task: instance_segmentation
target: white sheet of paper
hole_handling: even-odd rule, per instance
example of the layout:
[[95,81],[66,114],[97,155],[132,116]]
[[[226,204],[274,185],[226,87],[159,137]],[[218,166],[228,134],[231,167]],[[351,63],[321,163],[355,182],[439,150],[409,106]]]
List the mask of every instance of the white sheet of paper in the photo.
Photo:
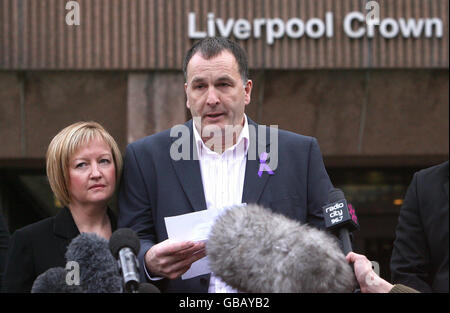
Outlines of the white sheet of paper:
[[[216,218],[227,209],[231,207],[226,207],[226,208],[202,210],[195,212],[169,217],[165,217],[165,223],[169,239],[176,241],[190,241],[197,242],[201,241],[206,242],[211,228]],[[211,271],[208,264],[208,258],[205,257],[193,263],[188,271],[181,276],[183,280],[210,273]],[[245,206],[245,203],[238,206]]]
[[165,217],[165,222],[168,235],[169,239],[176,241],[194,241],[194,242],[207,240],[210,229],[217,213],[216,210],[204,210],[195,212],[176,216],[169,217]]

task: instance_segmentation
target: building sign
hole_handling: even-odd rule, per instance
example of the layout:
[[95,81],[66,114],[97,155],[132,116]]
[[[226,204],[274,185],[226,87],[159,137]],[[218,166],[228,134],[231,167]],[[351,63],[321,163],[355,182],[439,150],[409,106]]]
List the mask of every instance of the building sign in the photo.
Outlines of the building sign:
[[[211,12],[207,14],[205,28],[201,30],[198,26],[197,19],[202,17],[191,11],[188,15],[188,35],[190,39],[198,39],[210,36],[233,37],[239,40],[245,40],[251,38],[264,39],[267,44],[272,45],[278,39],[285,37],[293,39],[299,39],[305,37],[316,39],[333,37],[335,33],[335,18],[333,12],[326,12],[324,20],[316,17],[305,20],[296,17],[285,20],[278,18],[256,18],[252,20],[230,18],[225,20],[216,16]],[[443,38],[443,21],[439,18],[391,18],[386,18],[370,23],[368,16],[356,10],[345,15],[342,21],[337,23],[346,36],[356,39],[365,37],[374,38],[378,33],[382,38],[392,39],[400,36],[404,38]]]
[[43,0],[37,1],[1,0],[0,12],[0,70],[181,70],[184,55],[196,40],[209,36],[222,36],[238,41],[248,52],[250,69],[284,70],[309,69],[360,69],[439,68],[449,69],[449,0],[378,0],[374,1],[356,0],[143,0],[136,1],[122,0],[109,1],[79,0]]

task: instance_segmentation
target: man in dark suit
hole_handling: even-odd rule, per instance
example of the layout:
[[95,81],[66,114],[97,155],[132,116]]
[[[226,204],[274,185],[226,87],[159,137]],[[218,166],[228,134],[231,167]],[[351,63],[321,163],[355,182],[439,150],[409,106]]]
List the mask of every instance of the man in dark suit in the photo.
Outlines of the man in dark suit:
[[449,292],[449,161],[420,171],[415,174],[406,194],[399,218],[391,261],[392,283],[400,283],[423,292]]
[[244,50],[237,44],[225,38],[206,38],[194,45],[187,53],[183,68],[186,80],[185,86],[187,105],[191,112],[193,119],[184,124],[142,139],[128,145],[119,195],[119,227],[130,227],[137,232],[141,240],[141,250],[139,254],[143,278],[157,280],[158,287],[165,292],[235,292],[212,273],[184,280],[179,277],[188,270],[192,263],[205,256],[204,243],[182,242],[172,242],[168,240],[164,218],[211,208],[217,208],[244,203],[256,203],[304,223],[308,223],[318,228],[324,228],[322,209],[332,185],[325,169],[316,139],[273,128],[258,125],[245,115],[245,106],[249,104],[253,81],[248,79],[247,61]]

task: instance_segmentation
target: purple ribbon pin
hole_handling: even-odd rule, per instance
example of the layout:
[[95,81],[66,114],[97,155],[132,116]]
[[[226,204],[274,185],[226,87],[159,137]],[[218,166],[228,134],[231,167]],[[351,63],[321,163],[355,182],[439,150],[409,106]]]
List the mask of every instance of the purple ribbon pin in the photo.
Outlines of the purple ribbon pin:
[[264,152],[260,154],[260,165],[258,173],[258,176],[261,177],[264,170],[268,172],[268,174],[273,175],[274,173],[266,162],[268,157],[268,154],[265,152]]

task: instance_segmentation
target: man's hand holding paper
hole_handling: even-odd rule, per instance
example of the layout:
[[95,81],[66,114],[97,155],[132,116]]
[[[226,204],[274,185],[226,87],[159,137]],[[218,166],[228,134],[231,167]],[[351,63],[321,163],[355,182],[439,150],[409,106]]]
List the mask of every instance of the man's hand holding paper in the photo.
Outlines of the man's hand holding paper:
[[[204,248],[212,226],[218,216],[230,207],[223,208],[212,208],[207,210],[203,210],[191,213],[175,216],[165,218],[166,227],[169,239],[180,244],[192,243],[195,243],[193,247],[184,249],[190,253],[195,253],[186,259],[186,263],[181,262],[185,267],[175,272],[179,274],[181,271],[182,279],[187,279],[201,275],[210,273],[208,258],[203,258],[207,255],[205,251],[201,251],[200,247]],[[236,206],[243,206],[246,204],[240,204]],[[199,250],[194,250],[196,246]],[[189,263],[187,261],[195,260]],[[183,253],[183,255],[187,255],[187,253]]]
[[205,246],[205,242],[181,241],[176,241],[169,239],[155,245],[145,253],[145,261],[147,268],[152,275],[165,277],[171,279],[175,279],[179,277],[187,271],[188,271],[192,264],[206,255]]

